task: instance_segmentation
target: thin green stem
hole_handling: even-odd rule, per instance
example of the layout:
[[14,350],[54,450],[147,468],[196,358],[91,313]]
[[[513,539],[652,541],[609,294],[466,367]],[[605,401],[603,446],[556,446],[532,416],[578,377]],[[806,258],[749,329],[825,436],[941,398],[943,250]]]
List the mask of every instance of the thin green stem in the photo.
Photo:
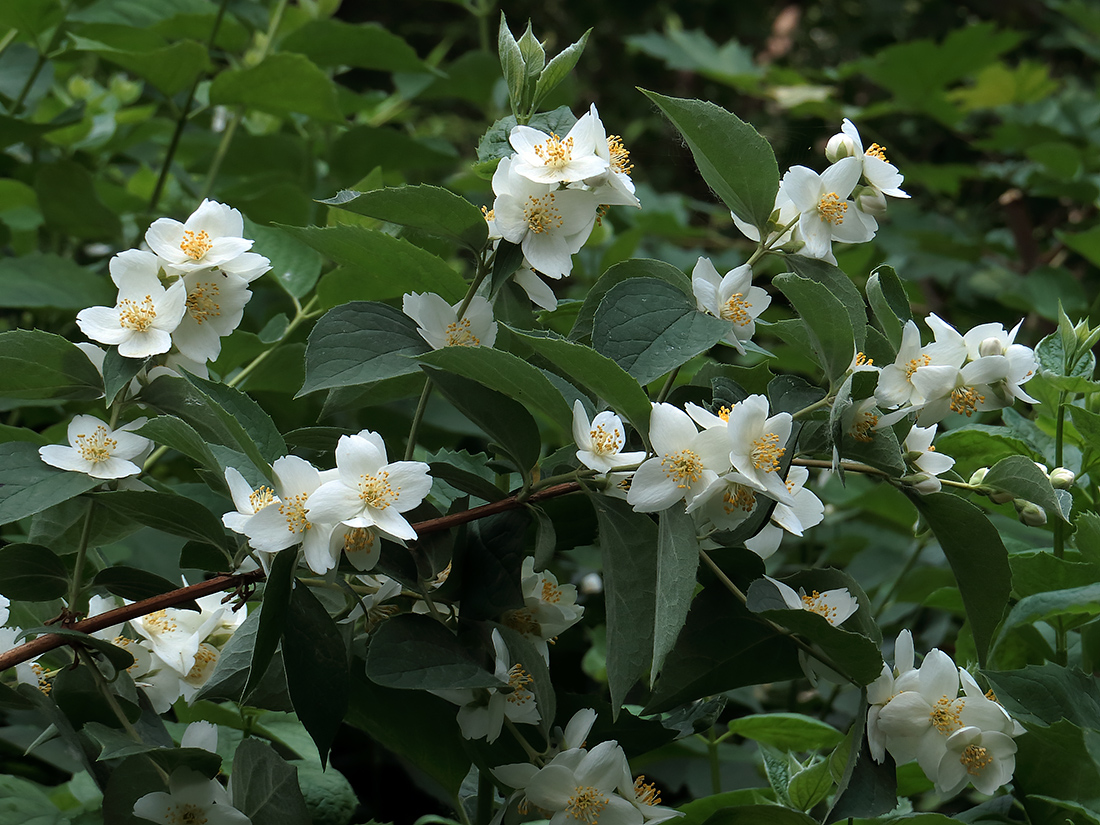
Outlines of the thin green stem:
[[24,85],[20,91],[10,110],[13,116],[18,114],[22,107],[36,79],[46,62],[46,56],[42,53],[38,53],[34,66]]
[[94,503],[89,499],[75,560],[72,579],[70,586],[68,601],[68,612],[74,619],[77,614],[79,601],[81,597],[83,588],[82,586],[83,572],[90,536],[94,510]]
[[3,53],[14,40],[18,32],[14,28],[9,30],[5,36],[0,41],[0,55],[4,54]]
[[[1059,467],[1063,466],[1064,452],[1064,430],[1066,402],[1068,393],[1062,390],[1059,394],[1056,419],[1055,448],[1055,465]],[[1067,634],[1062,617],[1058,617],[1055,626],[1055,653],[1058,663],[1064,666],[1068,663],[1068,647]],[[1051,514],[1053,525],[1053,554],[1055,558],[1060,559],[1064,558],[1064,521],[1059,514]]]
[[877,621],[899,587],[915,565],[924,547],[920,541],[914,540],[914,548],[907,558],[902,568],[892,582],[887,590],[883,592],[880,602],[874,610],[874,617]]
[[663,403],[670,393],[678,374],[680,368],[679,366],[671,370],[664,384],[659,392],[655,403]]
[[757,248],[746,263],[750,266],[762,257],[772,251],[773,247],[780,241],[790,228],[796,224],[801,216],[800,214],[787,224],[779,228],[772,240],[766,243],[762,241],[758,243]]
[[234,387],[240,384],[272,354],[282,343],[286,341],[296,328],[306,321],[313,317],[311,312],[319,299],[315,296],[303,307],[296,305],[296,312],[294,317],[288,324],[283,334],[270,348],[259,354],[237,374],[233,378],[226,382],[227,386]]
[[223,131],[222,136],[208,171],[200,196],[204,200],[212,190],[214,182],[230,146],[235,132],[243,117],[243,111],[238,108],[230,117]]
[[816,410],[830,405],[835,398],[830,394],[826,394],[821,399],[799,410],[792,414],[792,419],[798,419],[811,413]]
[[426,377],[425,384],[415,410],[411,425],[404,456],[405,461],[411,460],[415,451],[417,434],[426,410],[426,407],[433,388],[433,383],[430,377]]
[[542,759],[541,755],[534,749],[510,719],[505,718],[504,722],[506,726],[531,760],[537,764],[541,765]]
[[[889,477],[888,473],[872,466],[855,462],[841,461],[840,466],[845,471],[885,477]],[[816,459],[796,458],[791,461],[793,465],[811,468],[832,469],[834,465],[832,461]]]
[[719,741],[714,735],[713,727],[709,730],[710,736],[706,739],[708,751],[708,757],[712,790],[712,794],[716,795],[722,793],[721,784],[721,777],[719,753]]
[[493,808],[493,785],[487,774],[479,771],[478,780],[478,793],[477,802],[476,825],[488,825],[492,818]]

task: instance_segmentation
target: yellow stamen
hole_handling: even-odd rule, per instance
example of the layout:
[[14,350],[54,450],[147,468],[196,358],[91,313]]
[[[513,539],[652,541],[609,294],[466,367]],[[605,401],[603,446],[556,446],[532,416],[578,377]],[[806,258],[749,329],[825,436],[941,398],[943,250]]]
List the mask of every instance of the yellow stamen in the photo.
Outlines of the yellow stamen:
[[860,415],[858,420],[854,422],[850,430],[850,434],[853,439],[867,443],[874,441],[874,429],[879,420],[879,416],[873,413],[865,412]]
[[469,318],[464,318],[460,321],[449,323],[446,328],[446,338],[447,346],[480,346],[482,341],[472,332]]
[[905,369],[907,380],[911,380],[914,373],[918,368],[930,365],[931,363],[931,358],[929,355],[925,354],[912,359],[908,363]]
[[503,617],[503,624],[511,628],[521,634],[527,636],[538,636],[541,632],[541,626],[535,618],[532,610],[528,608],[522,608],[506,612]]
[[978,393],[974,387],[959,387],[952,391],[951,396],[950,407],[951,411],[971,417],[976,410],[978,404],[985,402],[985,396]]
[[571,162],[571,153],[573,146],[573,137],[567,137],[563,142],[556,134],[551,133],[547,140],[534,146],[534,152],[544,163],[547,168],[561,170]]
[[109,438],[105,426],[99,425],[90,437],[85,434],[78,434],[74,440],[74,446],[85,460],[96,464],[107,461],[117,446],[117,440]]
[[936,703],[929,715],[932,725],[942,734],[949,735],[962,727],[960,715],[964,702],[943,695]]
[[157,316],[151,295],[146,295],[140,303],[129,299],[122,299],[119,303],[119,323],[122,328],[144,333],[149,330]]
[[749,513],[756,507],[756,497],[754,491],[740,484],[735,484],[727,488],[723,495],[724,510],[728,515],[739,509],[745,513]]
[[555,196],[552,191],[538,198],[530,195],[524,208],[524,214],[529,230],[537,234],[546,233],[563,226],[563,219],[555,204]]
[[873,366],[873,359],[869,358],[862,352],[857,352],[855,360],[855,366]]
[[180,248],[191,260],[199,260],[211,249],[212,243],[206,230],[201,231],[197,234],[191,230],[185,230],[183,234],[183,239],[180,244]]
[[511,703],[521,705],[533,700],[535,695],[526,687],[534,682],[533,677],[526,673],[520,664],[516,664],[509,670],[508,677],[509,685],[513,688],[512,692],[506,695],[506,699]]
[[610,156],[610,166],[612,171],[621,174],[629,174],[634,168],[633,164],[629,163],[629,152],[624,146],[620,136],[616,135],[612,135],[607,138],[607,142]]
[[885,152],[885,147],[873,142],[870,147],[865,152],[865,156],[874,157],[883,161],[888,161]]
[[767,473],[775,472],[780,468],[780,459],[785,453],[785,447],[779,447],[779,435],[775,433],[766,433],[759,438],[753,441],[753,449],[751,455],[754,467]]
[[189,292],[186,299],[187,311],[200,325],[209,318],[220,316],[220,305],[217,297],[221,287],[215,282],[198,282]]
[[720,310],[720,314],[723,319],[728,320],[742,326],[746,326],[753,321],[749,311],[753,305],[745,300],[742,293],[734,293],[725,303]]
[[624,442],[622,435],[614,429],[609,430],[602,424],[590,429],[590,437],[595,453],[602,455],[613,455],[619,452]]
[[964,749],[960,756],[960,761],[966,768],[968,774],[976,776],[981,774],[982,771],[991,764],[993,760],[986,749],[977,745],[971,744]]
[[387,508],[396,501],[401,488],[394,489],[390,484],[388,478],[389,472],[384,470],[375,475],[364,474],[359,479],[359,498],[369,507],[382,510]]
[[845,214],[848,207],[847,202],[840,199],[836,192],[831,192],[822,196],[819,201],[818,208],[822,220],[834,225],[839,225],[843,223]]
[[192,803],[184,803],[170,806],[166,813],[167,817],[164,821],[170,825],[205,825],[209,821],[205,814],[205,810],[201,807]]
[[308,493],[301,493],[282,500],[278,507],[279,512],[284,515],[288,531],[292,533],[302,532],[311,529],[312,525],[307,518],[308,510],[304,505],[308,498]]
[[686,488],[700,480],[704,469],[702,459],[693,451],[684,449],[675,453],[667,454],[661,459],[661,464],[667,476],[677,481],[677,487]]
[[276,498],[273,488],[262,486],[249,494],[249,502],[254,514],[273,502]]
[[565,809],[570,816],[589,825],[597,825],[600,813],[608,804],[608,797],[600,793],[597,788],[590,786],[577,786],[568,801]]
[[804,609],[822,616],[831,624],[836,624],[836,619],[838,611],[838,607],[829,605],[823,594],[816,590],[809,595],[802,595],[801,599]]
[[635,795],[638,801],[650,806],[661,805],[661,796],[654,783],[645,783],[645,775],[639,775],[633,783]]
[[177,627],[176,621],[168,616],[165,609],[161,609],[147,615],[144,620],[145,624],[150,627],[157,633],[167,633],[175,631]]

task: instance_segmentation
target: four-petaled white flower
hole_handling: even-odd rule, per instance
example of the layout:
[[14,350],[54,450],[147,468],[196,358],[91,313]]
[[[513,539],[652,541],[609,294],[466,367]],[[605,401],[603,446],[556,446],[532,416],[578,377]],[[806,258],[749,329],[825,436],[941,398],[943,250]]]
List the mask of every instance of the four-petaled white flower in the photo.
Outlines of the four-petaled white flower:
[[553,813],[549,821],[552,825],[641,825],[645,818],[635,805],[616,792],[627,769],[625,755],[614,740],[599,744],[587,752],[565,751],[536,773],[526,784],[524,790],[529,801],[538,807]]
[[861,162],[855,158],[843,158],[820,175],[805,166],[795,166],[788,170],[782,179],[781,188],[800,213],[799,230],[805,242],[802,254],[834,262],[831,250],[831,242],[858,243],[869,241],[877,229],[877,223],[872,217],[850,206],[848,199],[860,178],[862,167]]
[[460,320],[457,313],[461,303],[450,305],[436,293],[406,293],[403,297],[402,308],[404,313],[417,323],[419,335],[434,349],[456,346],[480,346],[493,347],[497,333],[497,324],[493,318],[492,305],[484,298],[478,295],[472,298]]
[[839,626],[858,610],[859,602],[845,587],[821,592],[815,590],[807,596],[804,591],[797,592],[789,586],[769,576],[764,576],[778,590],[788,609],[803,610],[818,614],[827,620],[832,626]]
[[980,793],[992,794],[1000,787],[1011,780],[1015,767],[1016,744],[1010,736],[995,730],[985,730],[976,726],[966,726],[954,732],[945,741],[945,751],[935,771],[934,779],[937,791],[947,797],[953,796],[971,782]]
[[159,218],[151,224],[145,235],[146,243],[169,273],[180,274],[202,269],[218,268],[237,273],[247,281],[261,266],[258,256],[241,259],[251,248],[254,242],[243,237],[244,224],[240,212],[226,205],[207,199],[182,223],[170,218]]
[[134,816],[140,819],[171,825],[190,823],[210,825],[250,825],[250,818],[232,806],[227,792],[220,783],[186,767],[175,769],[168,780],[169,791],[149,793],[136,800],[133,811]]
[[253,294],[248,290],[246,281],[236,276],[223,274],[215,270],[199,270],[185,273],[181,278],[186,289],[186,310],[179,324],[172,333],[172,341],[186,358],[201,363],[216,359],[221,351],[221,338],[232,333],[242,320],[244,308]]
[[600,175],[609,169],[609,161],[597,155],[598,143],[602,141],[606,145],[602,123],[589,112],[579,118],[565,138],[560,138],[555,134],[549,134],[525,125],[517,125],[511,130],[509,141],[516,152],[513,162],[514,172],[533,182],[541,184],[556,184],[580,181]]
[[[862,162],[862,177],[875,193],[897,198],[909,198],[910,196],[900,188],[904,178],[893,164],[887,160],[884,147],[874,142],[865,151],[857,127],[846,117],[843,122],[841,134],[834,136],[827,146],[827,156],[830,149],[841,143],[847,144],[842,151],[851,152],[841,156],[850,156]],[[837,141],[844,136],[849,141]]]
[[936,431],[936,426],[922,427],[913,426],[904,440],[903,447],[907,453],[906,461],[917,468],[923,479],[914,479],[914,485],[918,492],[925,494],[939,491],[942,485],[937,477],[952,468],[955,462],[953,458],[936,451],[932,444]]
[[788,472],[786,485],[792,499],[792,504],[777,503],[772,512],[769,521],[756,536],[745,540],[745,546],[764,559],[773,555],[780,545],[784,531],[800,537],[805,530],[820,523],[824,516],[824,504],[814,493],[805,487],[810,472],[804,467],[791,467]]
[[401,514],[419,505],[431,488],[432,480],[426,463],[411,461],[388,462],[385,443],[377,433],[365,430],[355,435],[340,437],[336,450],[337,478],[320,486],[311,498],[310,506],[317,519],[330,523],[342,523],[350,527],[373,528],[387,536],[400,540],[411,540],[417,537],[414,529]]
[[771,297],[762,288],[751,285],[752,271],[749,265],[742,265],[720,276],[708,257],[699,257],[692,273],[692,288],[700,310],[731,322],[731,330],[723,339],[744,355],[743,342],[751,339],[755,331],[755,319],[770,305]]
[[751,486],[784,504],[792,505],[794,500],[780,471],[780,462],[786,451],[786,446],[791,432],[793,419],[789,413],[784,412],[768,417],[769,403],[763,395],[750,395],[731,409],[727,426],[730,448],[729,461]]
[[535,572],[534,567],[534,557],[528,556],[524,560],[521,570],[521,588],[524,599],[524,607],[508,611],[504,614],[503,623],[525,636],[540,652],[549,664],[549,642],[580,620],[584,612],[584,607],[577,604],[577,590],[575,584],[561,584],[550,570]]
[[625,432],[621,419],[614,412],[606,411],[598,413],[590,423],[582,403],[579,399],[574,402],[573,433],[578,449],[576,454],[578,459],[584,466],[602,473],[606,473],[616,467],[639,464],[645,457],[645,451],[622,452],[625,442]]
[[[928,348],[922,347],[919,330],[914,321],[906,321],[902,334],[902,340],[894,363],[886,366],[880,372],[875,394],[876,402],[886,408],[892,408],[923,403],[924,397],[914,378],[920,370],[923,381],[952,381],[962,360],[942,352],[929,352]],[[886,426],[898,418],[883,416],[878,426]]]
[[117,479],[139,474],[141,470],[140,464],[133,461],[151,448],[152,441],[131,432],[145,425],[147,419],[143,417],[113,430],[103,421],[91,415],[76,415],[68,426],[67,435],[70,446],[49,445],[38,448],[40,456],[45,463],[64,470],[80,472],[99,479]]
[[186,310],[186,288],[180,280],[165,289],[158,278],[159,264],[155,255],[139,250],[128,250],[115,256],[109,264],[111,275],[119,290],[115,307],[96,306],[81,310],[77,315],[77,323],[83,333],[93,340],[103,344],[117,345],[120,356],[130,358],[143,358],[167,352],[172,346],[172,333],[179,325]]

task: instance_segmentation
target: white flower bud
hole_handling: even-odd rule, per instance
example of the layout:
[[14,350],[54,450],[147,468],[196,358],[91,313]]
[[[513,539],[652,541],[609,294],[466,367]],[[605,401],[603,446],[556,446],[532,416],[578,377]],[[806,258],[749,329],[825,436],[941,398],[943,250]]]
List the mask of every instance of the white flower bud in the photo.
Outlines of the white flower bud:
[[862,212],[876,218],[881,218],[886,214],[887,206],[885,195],[873,187],[858,187],[855,191],[855,201],[858,209]]
[[842,133],[837,133],[828,141],[825,152],[826,156],[830,163],[835,163],[839,160],[845,158],[855,156],[857,152],[856,146],[854,141],[849,135]]
[[1009,492],[998,490],[989,493],[990,499],[996,504],[1000,504],[1005,503],[1015,498],[1013,494]]
[[1041,507],[1033,503],[1021,499],[1017,499],[1013,501],[1018,513],[1019,520],[1026,525],[1031,526],[1041,526],[1047,523],[1047,518],[1046,511]]
[[985,357],[999,355],[1004,355],[1005,349],[1003,342],[996,337],[988,337],[981,341],[978,348],[980,356]]
[[1055,489],[1066,490],[1073,486],[1075,479],[1075,473],[1067,468],[1062,467],[1058,467],[1050,472],[1049,477],[1051,484]]
[[986,467],[982,467],[975,470],[969,480],[969,484],[973,486],[981,485],[990,468]]
[[901,480],[906,483],[920,494],[925,495],[938,492],[942,489],[940,479],[935,476],[925,472],[904,476]]

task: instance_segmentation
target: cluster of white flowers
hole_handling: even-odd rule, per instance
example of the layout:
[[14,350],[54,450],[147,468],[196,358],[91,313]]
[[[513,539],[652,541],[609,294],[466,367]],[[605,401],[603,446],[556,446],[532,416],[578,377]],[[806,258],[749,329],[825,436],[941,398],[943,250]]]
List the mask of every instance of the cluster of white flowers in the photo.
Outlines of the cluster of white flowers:
[[271,554],[301,543],[306,564],[316,573],[323,574],[337,566],[342,552],[359,571],[372,570],[379,556],[379,536],[398,542],[416,539],[416,532],[401,514],[419,505],[432,487],[427,463],[412,461],[389,462],[382,436],[367,429],[356,434],[341,436],[336,447],[336,469],[321,471],[305,460],[291,454],[274,461],[275,488],[264,485],[253,488],[236,468],[227,468],[224,474],[237,510],[223,515],[224,526],[248,537],[250,546],[260,553],[265,567]]
[[525,261],[514,278],[536,305],[550,310],[557,306],[553,291],[534,273],[556,280],[571,274],[573,254],[579,251],[591,233],[604,207],[615,205],[639,206],[630,172],[629,153],[618,136],[608,136],[594,104],[562,138],[525,125],[514,126],[508,138],[515,154],[500,160],[492,181],[495,198],[492,210],[487,212],[491,236],[521,246]]
[[615,740],[601,742],[590,750],[584,746],[596,718],[595,711],[586,708],[573,716],[559,740],[556,754],[540,767],[526,762],[495,767],[492,771],[500,781],[515,789],[520,812],[525,813],[532,804],[545,814],[551,825],[652,825],[684,814],[660,805],[660,795],[654,784],[646,782],[644,776],[633,778],[625,753]]
[[872,755],[880,763],[888,751],[899,766],[915,759],[939,792],[948,796],[958,793],[969,783],[982,793],[991,794],[1011,780],[1015,765],[1016,745],[1013,738],[1025,732],[991,693],[984,693],[968,671],[958,667],[946,653],[933,648],[918,668],[914,666],[914,647],[911,633],[904,629],[895,642],[895,668],[885,665],[879,678],[868,687],[867,736]]

